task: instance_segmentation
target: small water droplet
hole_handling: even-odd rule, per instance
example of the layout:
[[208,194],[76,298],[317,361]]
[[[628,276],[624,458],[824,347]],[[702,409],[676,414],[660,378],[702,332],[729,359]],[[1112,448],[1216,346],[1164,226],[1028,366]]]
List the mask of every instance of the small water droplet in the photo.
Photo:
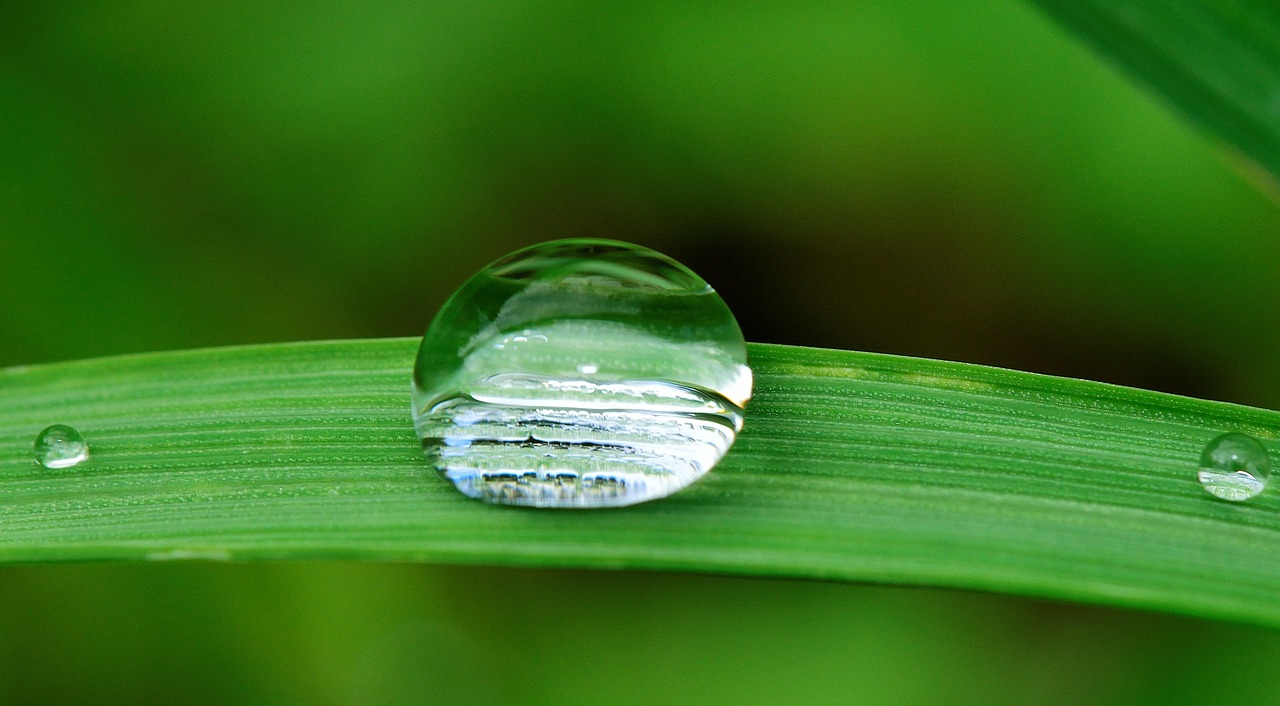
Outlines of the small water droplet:
[[576,508],[621,506],[663,497],[686,487],[714,467],[735,440],[752,387],[744,338],[730,310],[710,286],[690,270],[653,250],[615,241],[574,239],[533,246],[504,257],[474,276],[448,300],[425,334],[415,365],[412,394],[415,429],[436,469],[466,495],[499,504]]
[[1269,478],[1270,468],[1269,457],[1265,448],[1256,438],[1240,433],[1227,433],[1217,437],[1206,446],[1201,457],[1198,478],[1205,490],[1212,495],[1221,499],[1238,502],[1247,500],[1256,496],[1264,490]]
[[58,424],[47,427],[37,435],[34,445],[35,459],[47,469],[62,469],[74,466],[87,459],[89,454],[88,446],[80,432],[69,426]]

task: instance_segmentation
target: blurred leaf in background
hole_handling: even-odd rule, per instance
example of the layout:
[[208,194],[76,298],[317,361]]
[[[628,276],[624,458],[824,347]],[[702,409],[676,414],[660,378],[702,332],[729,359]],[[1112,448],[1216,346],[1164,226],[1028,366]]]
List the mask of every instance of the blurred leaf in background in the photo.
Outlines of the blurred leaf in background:
[[1120,0],[1034,0],[1039,6],[1132,75],[1155,90],[1168,104],[1239,150],[1243,158],[1252,161],[1269,188],[1275,189],[1274,176],[1280,176],[1280,7],[1268,0]]
[[[190,6],[142,2],[4,8],[0,20],[0,366],[128,352],[266,341],[419,334],[449,292],[483,263],[525,243],[565,236],[614,237],[650,245],[683,260],[722,290],[751,340],[872,350],[994,364],[1275,407],[1280,403],[1280,209],[1233,169],[1214,146],[1027,5],[1007,0],[954,4],[912,0],[804,5],[516,3],[333,3],[301,10],[283,2]],[[1280,651],[1276,634],[1224,625],[958,593],[730,579],[301,563],[293,566],[95,566],[0,569],[0,703],[136,702],[525,703],[787,700],[814,703],[1197,703],[1275,700],[1275,680],[1223,680],[1215,659],[1242,652],[1264,665]]]

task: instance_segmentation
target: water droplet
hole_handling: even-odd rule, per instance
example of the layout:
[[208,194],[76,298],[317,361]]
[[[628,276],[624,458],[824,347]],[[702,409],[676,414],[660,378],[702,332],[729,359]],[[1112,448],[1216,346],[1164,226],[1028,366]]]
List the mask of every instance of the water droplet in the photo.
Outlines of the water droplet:
[[80,432],[69,426],[57,424],[48,427],[37,435],[34,446],[35,459],[44,467],[50,469],[62,469],[76,465],[88,458],[89,452],[88,446]]
[[1210,442],[1202,453],[1198,478],[1205,490],[1213,496],[1226,500],[1240,502],[1255,497],[1264,490],[1268,481],[1270,469],[1269,457],[1265,448],[1256,438],[1240,433],[1228,433],[1219,436]]
[[726,304],[705,281],[683,266],[653,250],[615,241],[574,239],[551,242],[517,251],[484,268],[451,297],[429,327],[419,351],[412,380],[415,429],[436,469],[466,495],[494,503],[548,507],[602,507],[627,505],[669,495],[692,483],[717,463],[735,440],[752,384],[743,335]]

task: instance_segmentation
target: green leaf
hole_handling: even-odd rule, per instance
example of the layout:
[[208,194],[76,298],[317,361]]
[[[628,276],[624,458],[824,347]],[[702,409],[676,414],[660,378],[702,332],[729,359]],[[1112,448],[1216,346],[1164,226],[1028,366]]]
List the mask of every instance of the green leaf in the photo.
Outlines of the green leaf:
[[1227,141],[1275,175],[1280,175],[1280,5],[1271,0],[1032,0],[1128,72],[1149,84],[1191,119]]
[[[1202,446],[1223,430],[1244,431],[1272,444],[1280,434],[1280,413],[1082,381],[962,364],[862,353],[754,344],[749,349],[758,384],[743,436],[718,468],[688,490],[665,500],[619,510],[551,511],[487,506],[459,495],[424,461],[409,418],[408,384],[416,341],[391,339],[275,345],[129,356],[0,371],[0,561],[347,558],[521,565],[658,569],[961,587],[1164,610],[1280,626],[1280,497],[1271,492],[1243,505],[1214,500],[1199,488],[1194,474]],[[93,456],[80,466],[56,472],[35,465],[30,447],[38,430],[51,423],[69,423],[86,434]]]

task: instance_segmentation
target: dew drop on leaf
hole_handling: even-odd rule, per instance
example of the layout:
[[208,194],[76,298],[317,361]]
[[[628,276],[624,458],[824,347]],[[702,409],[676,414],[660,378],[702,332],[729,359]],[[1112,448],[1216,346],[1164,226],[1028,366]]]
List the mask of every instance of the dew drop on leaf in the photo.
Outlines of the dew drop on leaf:
[[463,494],[493,503],[542,507],[579,508],[622,506],[666,496],[699,479],[721,459],[743,426],[743,409],[753,390],[744,338],[733,315],[719,295],[692,271],[654,250],[616,241],[576,239],[555,241],[523,249],[496,261],[470,279],[447,301],[426,332],[417,357],[411,389],[415,429],[434,467]]
[[1269,478],[1270,466],[1268,453],[1265,448],[1256,438],[1240,433],[1227,433],[1217,437],[1206,446],[1201,457],[1198,478],[1205,490],[1212,495],[1225,500],[1238,502],[1247,500],[1260,494],[1265,488]]
[[74,466],[87,459],[89,454],[88,446],[80,432],[69,426],[57,424],[46,428],[37,435],[34,445],[35,458],[44,467],[50,469],[62,469]]

